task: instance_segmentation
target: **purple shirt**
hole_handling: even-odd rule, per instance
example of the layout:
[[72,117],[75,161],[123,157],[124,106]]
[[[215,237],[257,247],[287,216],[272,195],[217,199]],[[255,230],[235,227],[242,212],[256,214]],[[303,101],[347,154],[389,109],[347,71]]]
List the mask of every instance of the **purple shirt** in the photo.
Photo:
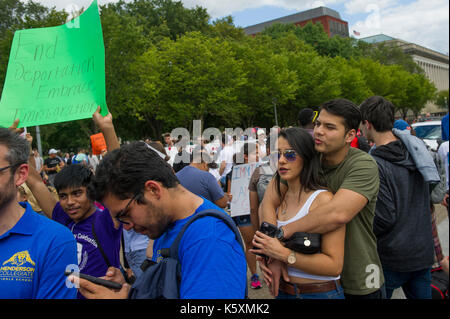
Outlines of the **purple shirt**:
[[94,235],[92,233],[92,224],[94,221],[95,227],[95,232],[102,248],[113,267],[120,268],[120,245],[122,230],[122,225],[116,230],[111,215],[107,209],[103,210],[98,208],[91,216],[86,219],[76,223],[66,214],[58,201],[53,211],[52,219],[66,226],[70,229],[76,240],[77,244],[77,250],[78,264],[80,273],[91,275],[97,277],[105,276],[108,266],[100,251],[97,247]]

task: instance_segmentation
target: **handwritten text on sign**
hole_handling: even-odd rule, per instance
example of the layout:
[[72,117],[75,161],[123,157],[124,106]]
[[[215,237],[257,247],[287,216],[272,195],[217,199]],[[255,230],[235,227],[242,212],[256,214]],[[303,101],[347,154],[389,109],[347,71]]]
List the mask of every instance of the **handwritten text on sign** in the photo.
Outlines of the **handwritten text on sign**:
[[20,118],[19,126],[32,126],[88,118],[92,115],[100,104],[102,116],[107,114],[105,94],[105,63],[103,39],[97,1],[94,0],[90,7],[78,17],[80,27],[74,28],[70,23],[55,27],[20,30],[15,33],[11,49],[9,62],[0,104],[0,126],[9,126],[15,119]]
[[237,216],[246,215],[250,213],[250,209],[249,192],[248,188],[252,174],[259,163],[255,162],[253,163],[243,164],[234,166],[232,172],[231,188],[232,200],[230,208],[232,217]]

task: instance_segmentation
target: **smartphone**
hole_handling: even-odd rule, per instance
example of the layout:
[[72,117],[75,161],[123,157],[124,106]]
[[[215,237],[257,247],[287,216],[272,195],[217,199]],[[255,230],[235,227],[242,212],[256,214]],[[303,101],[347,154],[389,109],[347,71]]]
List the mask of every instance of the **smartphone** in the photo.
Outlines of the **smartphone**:
[[107,288],[119,290],[122,288],[122,284],[106,280],[92,276],[85,274],[75,272],[65,271],[65,276],[73,275],[83,279],[85,279],[95,284],[101,285]]

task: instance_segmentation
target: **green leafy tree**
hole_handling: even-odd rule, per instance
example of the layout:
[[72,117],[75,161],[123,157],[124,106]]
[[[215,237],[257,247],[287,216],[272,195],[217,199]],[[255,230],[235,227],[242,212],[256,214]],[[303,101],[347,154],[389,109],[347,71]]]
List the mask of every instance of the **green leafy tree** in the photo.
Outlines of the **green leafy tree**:
[[439,108],[448,110],[449,96],[449,90],[442,90],[438,92],[437,91],[434,101]]
[[398,65],[402,66],[405,70],[411,73],[424,73],[423,69],[413,60],[412,56],[406,53],[399,47],[388,44],[383,42],[381,43],[373,44],[367,43],[363,41],[357,41],[357,50],[360,51],[360,55],[366,57],[370,58],[381,63],[385,65]]
[[[141,121],[152,128],[153,135],[160,136],[161,129],[170,130],[176,127],[191,127],[193,118],[204,121],[204,125],[213,126],[212,124],[222,123],[239,124],[241,105],[237,98],[237,89],[246,82],[242,68],[242,63],[235,58],[230,44],[225,40],[207,37],[198,32],[192,32],[175,41],[168,39],[161,41],[158,48],[150,49],[141,56],[132,67],[133,72],[139,83],[139,87],[135,86],[135,93],[128,106],[130,110],[135,110],[135,116]],[[205,114],[215,119],[215,123],[206,122]],[[154,125],[154,119],[164,125],[159,127]]]
[[373,95],[373,93],[366,83],[365,79],[361,70],[353,65],[350,61],[339,56],[337,56],[331,60],[332,68],[337,72],[337,76],[339,80],[340,88],[340,97],[345,98],[359,105],[363,101],[369,97]]
[[[437,90],[434,84],[423,74],[412,74],[408,79],[407,91],[405,96],[406,100],[405,104],[407,104],[417,118],[427,102],[433,101],[436,95]],[[401,113],[405,116],[406,116],[406,113]]]
[[253,38],[248,38],[245,43],[240,43],[236,48],[237,56],[242,62],[247,81],[239,90],[239,100],[246,108],[242,110],[241,117],[241,125],[247,127],[258,125],[266,127],[272,127],[275,123],[275,118],[273,104],[275,100],[278,105],[283,105],[294,99],[298,83],[296,72],[289,69],[289,57],[281,52],[276,52],[275,48],[280,49],[280,47],[271,43],[264,36]]

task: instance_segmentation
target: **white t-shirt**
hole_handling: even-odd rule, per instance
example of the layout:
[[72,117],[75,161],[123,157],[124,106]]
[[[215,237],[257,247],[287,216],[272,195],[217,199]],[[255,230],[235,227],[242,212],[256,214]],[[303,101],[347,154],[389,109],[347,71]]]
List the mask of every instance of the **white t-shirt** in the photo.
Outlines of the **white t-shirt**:
[[42,168],[43,164],[43,160],[39,155],[38,157],[34,157],[35,161],[36,169],[36,171],[38,171]]
[[230,145],[226,145],[222,150],[220,154],[219,155],[219,160],[218,162],[219,166],[224,161],[226,162],[226,166],[224,171],[222,175],[221,174],[222,177],[225,176],[231,171],[233,163],[234,148]]
[[168,147],[165,147],[166,152],[169,157],[170,155],[170,158],[168,162],[172,167],[174,162],[174,161],[177,154],[178,154],[178,150],[176,146],[172,146]]

